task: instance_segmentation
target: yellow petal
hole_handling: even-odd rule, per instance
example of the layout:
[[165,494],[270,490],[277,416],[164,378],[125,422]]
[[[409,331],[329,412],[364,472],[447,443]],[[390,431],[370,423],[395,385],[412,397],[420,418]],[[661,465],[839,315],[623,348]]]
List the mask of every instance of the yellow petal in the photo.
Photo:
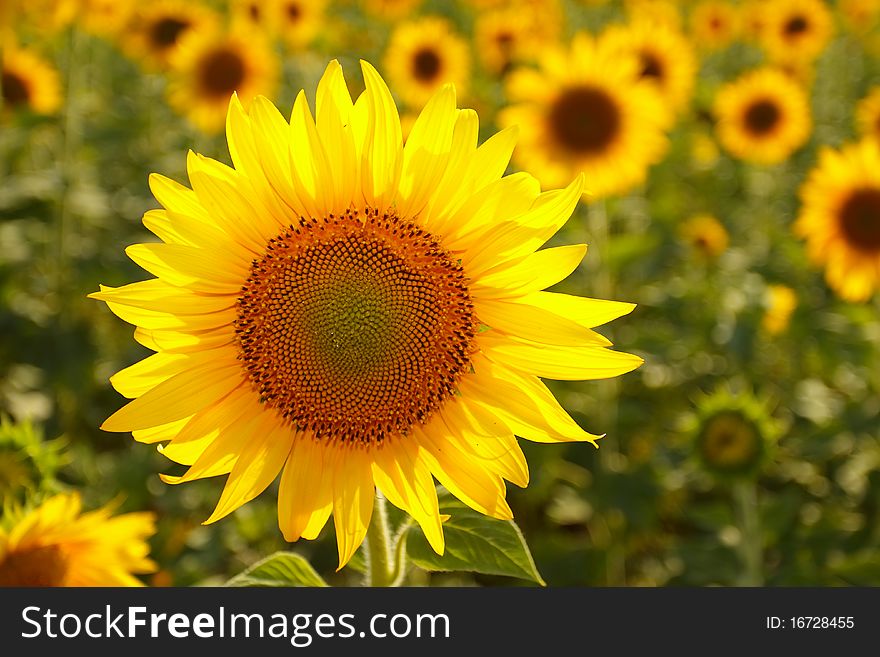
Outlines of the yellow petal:
[[337,209],[346,209],[354,202],[359,183],[360,172],[351,117],[353,110],[353,104],[343,76],[342,68],[336,60],[331,60],[317,86],[316,107],[316,120],[318,133],[324,146],[325,152],[333,154],[333,175],[332,179],[334,191],[333,201]]
[[328,449],[327,444],[307,433],[296,437],[281,477],[278,498],[278,510],[279,526],[286,540],[292,542],[302,537],[309,539],[316,538],[326,523],[333,508],[333,474],[336,464],[333,458],[339,450]]
[[238,261],[216,253],[193,247],[173,244],[135,244],[126,248],[126,253],[130,258],[147,271],[173,285],[182,286],[209,293],[230,294],[237,294],[249,274],[248,269],[240,265]]
[[500,300],[474,298],[474,306],[477,316],[481,322],[509,336],[514,336],[549,345],[583,345],[588,343],[603,344],[602,340],[594,340],[593,335],[588,329],[564,317],[539,308],[512,300]]
[[306,99],[305,92],[301,90],[297,96],[293,109],[290,126],[292,156],[291,161],[292,178],[297,196],[305,204],[310,216],[317,217],[324,216],[339,209],[334,207],[333,196],[331,185],[334,177],[327,155],[320,139]]
[[491,269],[471,284],[470,291],[473,296],[487,298],[509,298],[543,290],[565,279],[578,267],[587,251],[587,245],[570,245],[544,249],[516,260],[507,262]]
[[591,328],[602,325],[629,313],[635,308],[635,304],[606,300],[589,298],[552,292],[538,292],[522,297],[522,301],[568,318],[584,327]]
[[140,396],[160,383],[183,370],[186,366],[186,357],[179,354],[156,353],[118,372],[110,378],[111,385],[121,394],[130,399]]
[[444,541],[435,486],[430,470],[420,454],[423,450],[409,437],[385,439],[384,443],[373,451],[372,473],[376,485],[391,503],[408,513],[418,522],[434,551],[442,555],[444,551]]
[[278,418],[271,412],[266,412],[255,425],[249,441],[245,444],[230,474],[214,512],[203,524],[210,524],[224,517],[263,492],[276,477],[287,459],[294,439],[294,430],[279,423]]
[[368,105],[368,120],[364,145],[362,176],[363,195],[367,205],[382,212],[389,208],[395,199],[402,166],[402,136],[398,112],[391,95],[384,81],[372,65],[361,59],[361,66],[366,86],[365,94]]
[[363,541],[370,523],[374,499],[375,489],[369,461],[365,450],[358,445],[343,444],[337,447],[339,451],[337,465],[333,474],[333,514],[336,531],[339,560],[338,570],[345,566]]

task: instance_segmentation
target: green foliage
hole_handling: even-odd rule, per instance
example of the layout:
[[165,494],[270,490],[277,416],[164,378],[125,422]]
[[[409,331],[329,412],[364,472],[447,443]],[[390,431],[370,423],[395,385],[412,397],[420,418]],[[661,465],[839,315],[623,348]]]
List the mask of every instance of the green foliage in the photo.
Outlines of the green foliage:
[[407,534],[407,556],[417,566],[428,571],[462,571],[514,577],[544,585],[522,533],[515,522],[492,519],[472,509],[447,495],[441,501],[441,513],[451,516],[443,525],[446,547],[442,556],[435,553],[418,527],[409,527]]
[[326,583],[303,556],[291,552],[277,552],[260,561],[229,580],[225,585],[232,587],[327,587]]

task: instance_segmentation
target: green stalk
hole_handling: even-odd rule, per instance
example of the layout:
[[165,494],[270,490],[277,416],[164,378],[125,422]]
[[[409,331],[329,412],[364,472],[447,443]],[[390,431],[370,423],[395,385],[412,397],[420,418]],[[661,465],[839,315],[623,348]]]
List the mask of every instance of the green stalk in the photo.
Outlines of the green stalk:
[[385,505],[385,497],[377,490],[374,500],[373,513],[366,537],[367,578],[366,582],[369,586],[380,587],[388,587],[395,585],[396,573],[397,568],[393,568],[391,539]]
[[741,536],[740,547],[740,554],[743,565],[743,571],[740,578],[739,585],[756,587],[763,585],[763,543],[761,533],[757,496],[757,483],[751,480],[737,482],[733,488],[733,493],[736,509],[737,520]]

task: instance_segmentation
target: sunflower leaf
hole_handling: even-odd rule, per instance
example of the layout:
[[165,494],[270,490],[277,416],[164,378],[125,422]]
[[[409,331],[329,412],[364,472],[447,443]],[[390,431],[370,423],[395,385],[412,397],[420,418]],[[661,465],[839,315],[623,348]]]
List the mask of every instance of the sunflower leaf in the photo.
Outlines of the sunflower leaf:
[[409,559],[417,566],[428,571],[467,571],[490,575],[500,575],[514,577],[546,585],[539,573],[521,531],[514,522],[490,518],[447,496],[440,496],[440,512],[451,517],[443,523],[445,550],[442,556],[435,553],[417,526],[410,527],[407,534],[407,551]]
[[257,562],[229,580],[225,585],[231,587],[324,587],[328,585],[305,558],[293,552],[277,552]]

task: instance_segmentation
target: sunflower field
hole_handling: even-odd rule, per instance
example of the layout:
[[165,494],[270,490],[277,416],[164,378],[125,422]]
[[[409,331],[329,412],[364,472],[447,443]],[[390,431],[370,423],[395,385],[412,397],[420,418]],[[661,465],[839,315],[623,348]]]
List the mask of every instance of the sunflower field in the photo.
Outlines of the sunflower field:
[[880,0],[83,0],[1,0],[0,5],[0,586],[380,585],[439,586],[880,586]]

